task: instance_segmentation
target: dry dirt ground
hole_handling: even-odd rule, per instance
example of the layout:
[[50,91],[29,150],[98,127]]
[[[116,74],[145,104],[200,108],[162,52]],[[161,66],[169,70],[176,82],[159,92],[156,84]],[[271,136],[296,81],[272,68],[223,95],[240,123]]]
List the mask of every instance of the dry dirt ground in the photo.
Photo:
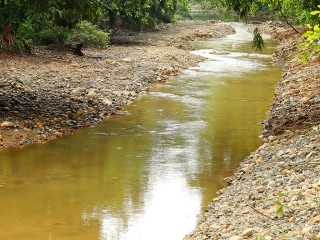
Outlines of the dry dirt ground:
[[91,126],[101,121],[107,116],[115,114],[125,105],[133,101],[140,95],[148,91],[148,84],[156,82],[163,82],[171,76],[177,75],[181,70],[197,64],[204,59],[188,53],[192,46],[192,40],[199,38],[210,38],[221,37],[233,32],[232,28],[222,23],[195,21],[188,21],[160,26],[156,31],[139,33],[121,32],[112,38],[113,45],[105,49],[84,49],[85,57],[76,56],[69,52],[59,52],[35,49],[32,55],[17,55],[0,52],[0,149],[21,146],[32,143],[42,143],[74,132],[79,129]]

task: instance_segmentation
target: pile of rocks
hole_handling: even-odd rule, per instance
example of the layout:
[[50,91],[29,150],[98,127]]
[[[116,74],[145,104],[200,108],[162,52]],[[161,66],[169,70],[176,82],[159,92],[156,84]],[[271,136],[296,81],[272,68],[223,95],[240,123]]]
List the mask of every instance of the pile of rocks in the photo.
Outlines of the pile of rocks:
[[307,131],[288,131],[280,136],[269,136],[264,144],[243,161],[235,175],[226,181],[232,185],[220,191],[221,195],[214,200],[207,210],[196,229],[187,239],[303,239],[320,239],[320,151],[319,147],[320,131],[319,125]]
[[299,42],[293,41],[281,47],[275,57],[275,61],[276,61],[284,66],[283,76],[281,81],[276,87],[276,93],[269,118],[265,122],[265,135],[278,134],[286,130],[303,129],[311,127],[320,123],[320,82],[318,81],[320,77],[320,71],[319,62],[315,60],[310,61],[305,65],[298,60],[294,61],[288,61],[288,59],[293,59],[297,53],[296,49]]

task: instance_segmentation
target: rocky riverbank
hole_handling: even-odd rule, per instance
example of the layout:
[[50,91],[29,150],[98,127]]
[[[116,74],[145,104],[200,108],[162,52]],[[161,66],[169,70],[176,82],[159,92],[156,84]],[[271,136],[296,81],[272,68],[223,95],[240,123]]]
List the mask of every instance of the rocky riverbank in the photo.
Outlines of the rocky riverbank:
[[[320,64],[316,61],[311,61],[305,66],[299,61],[291,62],[296,53],[297,41],[293,38],[289,42],[283,43],[275,56],[275,60],[283,66],[283,77],[277,85],[275,95],[268,118],[264,123],[264,144],[243,161],[233,176],[225,180],[231,185],[221,190],[218,197],[214,200],[200,220],[196,229],[184,239],[186,240],[223,239],[235,240],[248,239],[316,240],[320,240],[320,113],[320,85],[319,81],[320,75]],[[278,38],[288,40],[290,35],[277,34]]]
[[121,32],[112,38],[113,45],[104,50],[92,49],[85,49],[85,57],[79,57],[67,52],[57,52],[37,49],[32,56],[22,55],[14,55],[0,52],[0,149],[11,147],[22,146],[32,143],[42,143],[74,132],[79,129],[91,126],[101,121],[106,117],[113,114],[146,92],[150,83],[162,82],[171,76],[175,76],[183,69],[196,65],[204,59],[188,52],[192,47],[192,40],[199,38],[208,38],[221,37],[233,32],[232,28],[228,25],[221,23],[193,21],[186,21],[181,23],[163,25],[154,31],[141,33]]

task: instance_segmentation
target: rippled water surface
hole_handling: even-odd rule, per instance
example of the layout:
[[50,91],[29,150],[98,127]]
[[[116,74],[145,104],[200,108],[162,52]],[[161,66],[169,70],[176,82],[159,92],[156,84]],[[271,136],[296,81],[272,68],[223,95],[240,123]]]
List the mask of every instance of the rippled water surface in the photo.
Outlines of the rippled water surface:
[[132,240],[173,240],[182,239],[195,225],[199,215],[223,185],[223,178],[230,175],[242,159],[261,144],[258,136],[261,132],[261,128],[258,124],[266,117],[265,113],[272,99],[275,82],[280,79],[280,69],[274,66],[266,54],[274,51],[273,43],[266,53],[258,54],[252,52],[249,41],[252,37],[243,25],[235,24],[238,33],[223,39],[195,43],[199,49],[193,53],[206,56],[208,60],[163,84],[153,86],[149,94],[143,97],[132,105],[125,108],[121,115],[113,116],[97,126],[72,136],[44,145],[32,145],[21,150],[13,149],[0,152],[0,240],[20,239],[97,240],[127,239]]

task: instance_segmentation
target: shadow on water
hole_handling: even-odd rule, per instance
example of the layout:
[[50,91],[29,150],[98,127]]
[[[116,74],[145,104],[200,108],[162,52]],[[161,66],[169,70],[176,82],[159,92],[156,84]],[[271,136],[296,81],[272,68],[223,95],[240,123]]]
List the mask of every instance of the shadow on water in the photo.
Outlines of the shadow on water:
[[[0,231],[0,239],[57,239],[61,240],[68,239],[127,239],[132,240],[155,239],[182,239],[194,226],[199,215],[223,185],[223,178],[230,175],[244,157],[261,144],[257,136],[261,133],[261,126],[257,125],[265,118],[274,90],[274,84],[280,77],[280,69],[274,66],[265,53],[257,54],[251,52],[246,26],[235,24],[238,34],[224,39],[195,43],[199,49],[193,53],[208,57],[208,60],[202,63],[198,67],[187,70],[179,77],[171,79],[166,84],[153,86],[149,94],[125,109],[121,115],[113,116],[97,126],[57,141],[44,145],[32,145],[21,150],[10,149],[0,153],[0,224],[5,231]],[[272,44],[269,52],[275,50]]]

